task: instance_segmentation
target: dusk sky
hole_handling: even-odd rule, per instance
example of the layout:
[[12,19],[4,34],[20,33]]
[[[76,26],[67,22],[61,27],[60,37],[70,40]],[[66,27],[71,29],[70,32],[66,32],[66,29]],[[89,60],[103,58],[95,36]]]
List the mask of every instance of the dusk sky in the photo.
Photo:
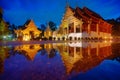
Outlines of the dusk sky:
[[[53,21],[54,22],[58,25],[60,24],[63,14],[64,15],[66,3],[66,0],[0,0],[0,7],[2,7],[4,12],[3,14],[4,18],[5,21],[9,21],[12,24],[19,25],[23,25],[26,21],[28,19],[32,19],[34,20],[36,25],[39,26],[40,24],[44,24],[49,21]],[[99,14],[105,19],[107,19],[116,18],[120,16],[120,0],[68,0],[70,6],[74,8],[77,6],[81,7],[81,8],[85,6]]]

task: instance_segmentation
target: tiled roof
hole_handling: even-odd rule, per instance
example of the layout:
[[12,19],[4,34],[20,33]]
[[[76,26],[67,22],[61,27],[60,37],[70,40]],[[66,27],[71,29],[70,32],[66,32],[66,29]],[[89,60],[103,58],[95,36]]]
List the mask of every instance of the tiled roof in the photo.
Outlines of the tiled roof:
[[73,9],[71,10],[75,12],[74,16],[79,19],[81,18],[86,19],[94,18],[99,19],[105,20],[100,16],[100,15],[95,12],[91,10],[86,7],[85,7],[82,9],[78,7],[75,8],[77,9],[74,9],[70,7],[70,9]]

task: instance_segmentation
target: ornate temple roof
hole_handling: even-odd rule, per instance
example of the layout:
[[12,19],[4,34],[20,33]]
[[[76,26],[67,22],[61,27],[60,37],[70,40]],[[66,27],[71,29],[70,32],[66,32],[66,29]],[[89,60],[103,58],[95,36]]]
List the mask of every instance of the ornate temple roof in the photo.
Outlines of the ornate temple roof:
[[33,20],[29,19],[28,19],[25,23],[24,25],[27,25]]
[[84,12],[93,16],[97,18],[99,18],[103,19],[99,14],[91,10],[86,7],[84,7],[83,10]]
[[72,12],[74,12],[74,16],[79,19],[81,18],[86,20],[91,18],[96,19],[100,19],[104,20],[100,15],[86,7],[84,7],[81,9],[80,7],[76,7],[75,9],[69,6],[68,5],[69,9],[71,9]]

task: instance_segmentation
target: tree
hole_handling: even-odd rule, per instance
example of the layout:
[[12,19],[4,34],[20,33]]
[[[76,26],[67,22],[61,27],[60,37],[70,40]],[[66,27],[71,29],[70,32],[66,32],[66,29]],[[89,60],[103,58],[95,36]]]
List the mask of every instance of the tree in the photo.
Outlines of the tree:
[[43,23],[42,25],[41,23],[40,28],[37,28],[42,31],[41,36],[40,34],[41,37],[44,36],[44,32],[46,28],[46,27]]
[[[0,37],[2,41],[4,37],[5,39],[5,36],[7,36],[10,32],[9,28],[8,30],[8,25],[2,20],[0,23],[0,34],[1,36]],[[6,38],[7,38],[8,37],[6,37]]]
[[46,27],[43,23],[42,25],[41,23],[40,28],[42,31],[45,31]]
[[57,27],[55,23],[51,21],[49,21],[48,25],[49,25],[51,30],[53,31],[57,30]]
[[3,11],[1,7],[0,10],[0,22],[2,21],[3,13],[2,15]]
[[5,25],[3,21],[1,21],[0,24],[0,35],[3,35],[3,33],[5,29]]
[[120,18],[119,16],[116,20],[116,22],[120,22]]
[[120,32],[119,34],[120,30],[120,17],[116,18],[118,19],[111,19],[107,20],[107,22],[113,25],[112,28],[112,35],[115,36],[120,36]]

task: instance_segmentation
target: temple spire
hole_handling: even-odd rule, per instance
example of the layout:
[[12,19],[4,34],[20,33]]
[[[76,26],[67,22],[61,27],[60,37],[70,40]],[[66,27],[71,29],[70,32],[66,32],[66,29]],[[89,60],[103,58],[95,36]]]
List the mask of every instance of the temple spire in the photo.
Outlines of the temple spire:
[[66,8],[69,7],[69,0],[66,0]]

